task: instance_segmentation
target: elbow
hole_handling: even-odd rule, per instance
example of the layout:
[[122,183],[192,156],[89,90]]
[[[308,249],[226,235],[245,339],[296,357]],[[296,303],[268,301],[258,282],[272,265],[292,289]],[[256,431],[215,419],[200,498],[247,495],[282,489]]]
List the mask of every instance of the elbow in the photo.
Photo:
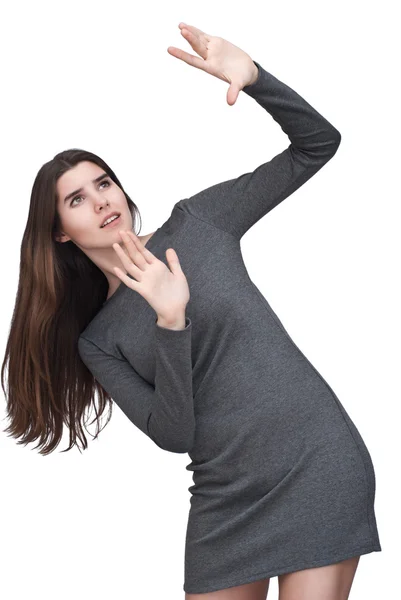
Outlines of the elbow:
[[324,153],[328,159],[332,158],[336,153],[341,142],[341,134],[337,129],[333,127],[327,137],[325,144],[323,144],[325,152]]
[[189,452],[190,452],[191,448],[192,448],[192,444],[188,445],[189,444],[183,444],[185,445],[181,445],[175,446],[169,449],[170,452],[181,454],[185,454]]
[[332,139],[332,141],[334,152],[335,153],[340,145],[341,141],[341,134],[337,129],[333,128]]
[[320,147],[322,157],[325,159],[329,159],[333,157],[337,151],[340,145],[341,141],[341,135],[339,131],[335,127],[331,126],[330,130],[327,130],[326,135],[326,139],[322,143]]
[[183,454],[187,453],[192,449],[193,445],[193,440],[181,439],[180,440],[174,439],[170,439],[167,441],[160,442],[153,440],[156,444],[158,446],[162,449],[166,451],[179,454]]
[[195,440],[195,423],[193,419],[191,424],[181,423],[179,427],[166,429],[165,427],[156,434],[148,429],[149,436],[157,446],[166,451],[181,454],[189,452],[193,448]]
[[321,151],[321,156],[323,160],[323,164],[327,162],[333,158],[337,151],[340,145],[341,141],[341,134],[337,129],[333,128],[333,129],[330,133],[330,135],[322,146]]
[[195,432],[194,429],[190,432],[186,431],[185,435],[179,434],[170,438],[167,445],[165,449],[171,452],[180,454],[184,454],[190,452],[194,445]]
[[340,145],[342,137],[340,132],[337,130],[336,129],[336,134],[335,139],[338,146]]
[[315,140],[309,148],[305,147],[296,147],[291,143],[289,147],[292,151],[293,159],[298,161],[303,167],[319,169],[335,155],[341,142],[341,135],[339,131],[333,127],[333,128],[321,130],[322,135],[320,140]]

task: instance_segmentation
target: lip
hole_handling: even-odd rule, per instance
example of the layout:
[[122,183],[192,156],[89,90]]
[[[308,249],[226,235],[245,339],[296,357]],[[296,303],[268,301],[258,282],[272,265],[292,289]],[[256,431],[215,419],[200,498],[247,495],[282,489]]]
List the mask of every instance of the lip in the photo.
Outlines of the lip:
[[[119,216],[110,223],[108,224],[104,227],[101,226],[101,228],[111,228],[115,226],[116,226],[121,223],[121,213]],[[104,220],[108,220],[106,219],[111,217],[108,217]],[[112,216],[114,215],[109,215]]]

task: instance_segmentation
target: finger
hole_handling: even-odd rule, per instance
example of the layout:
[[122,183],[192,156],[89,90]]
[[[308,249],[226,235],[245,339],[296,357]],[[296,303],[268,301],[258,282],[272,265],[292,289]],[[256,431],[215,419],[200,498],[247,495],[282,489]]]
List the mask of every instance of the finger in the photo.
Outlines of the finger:
[[[144,271],[146,264],[146,260],[142,254],[137,246],[136,241],[136,236],[129,231],[121,230],[119,232],[123,240],[129,256],[132,260],[135,265]],[[133,235],[129,235],[130,232]]]
[[173,274],[175,273],[182,272],[181,264],[180,264],[178,256],[174,248],[168,248],[165,253],[169,266],[169,267]]
[[129,236],[133,241],[136,246],[137,250],[141,253],[146,261],[150,264],[153,262],[154,256],[145,246],[141,241],[138,236],[135,235],[132,231],[128,230],[127,231],[128,236]]
[[197,28],[186,23],[181,22],[179,25],[179,29],[185,28],[191,31],[196,34],[200,37],[204,37],[207,42],[210,41],[210,35],[207,34],[201,30]]
[[186,28],[181,29],[181,33],[185,38],[191,45],[194,50],[204,59],[206,59],[208,50],[207,45],[207,40],[199,37],[191,31]]
[[120,259],[126,271],[133,275],[137,279],[135,280],[141,281],[141,274],[143,271],[129,258],[121,247],[118,243],[114,243],[112,246],[116,252]]
[[170,46],[166,49],[170,54],[192,66],[202,70],[206,72],[204,60],[193,55],[191,55],[184,51],[178,48]]
[[230,106],[234,105],[236,101],[241,90],[240,86],[236,83],[232,83],[229,88],[227,94],[227,102]]
[[140,290],[138,283],[135,279],[132,279],[125,274],[122,270],[117,267],[113,267],[114,272],[119,278],[122,282],[135,291],[139,292],[139,288]]

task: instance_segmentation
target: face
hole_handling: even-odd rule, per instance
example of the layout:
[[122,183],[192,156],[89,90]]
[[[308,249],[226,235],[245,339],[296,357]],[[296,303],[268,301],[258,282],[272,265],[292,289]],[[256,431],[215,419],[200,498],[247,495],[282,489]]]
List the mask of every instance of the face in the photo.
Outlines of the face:
[[[118,232],[122,229],[125,230],[132,229],[132,217],[124,194],[120,187],[106,174],[103,168],[91,162],[83,161],[63,174],[57,181],[57,192],[58,196],[57,207],[61,222],[62,235],[57,238],[59,242],[72,241],[88,255],[93,255],[93,251],[100,250],[115,251],[111,248],[113,243],[121,243],[121,238]],[[115,211],[120,213],[120,218],[102,229],[101,226],[106,216]],[[71,195],[75,190],[81,190]],[[93,181],[100,177],[99,181]]]

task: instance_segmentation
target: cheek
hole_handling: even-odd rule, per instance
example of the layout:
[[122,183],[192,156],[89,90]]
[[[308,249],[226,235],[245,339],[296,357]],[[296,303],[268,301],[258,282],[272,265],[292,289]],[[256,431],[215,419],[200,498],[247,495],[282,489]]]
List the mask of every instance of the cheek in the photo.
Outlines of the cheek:
[[89,214],[82,206],[82,210],[74,209],[64,220],[65,230],[67,234],[78,242],[87,240],[89,236],[95,235],[97,231],[97,224],[96,217],[93,213]]

